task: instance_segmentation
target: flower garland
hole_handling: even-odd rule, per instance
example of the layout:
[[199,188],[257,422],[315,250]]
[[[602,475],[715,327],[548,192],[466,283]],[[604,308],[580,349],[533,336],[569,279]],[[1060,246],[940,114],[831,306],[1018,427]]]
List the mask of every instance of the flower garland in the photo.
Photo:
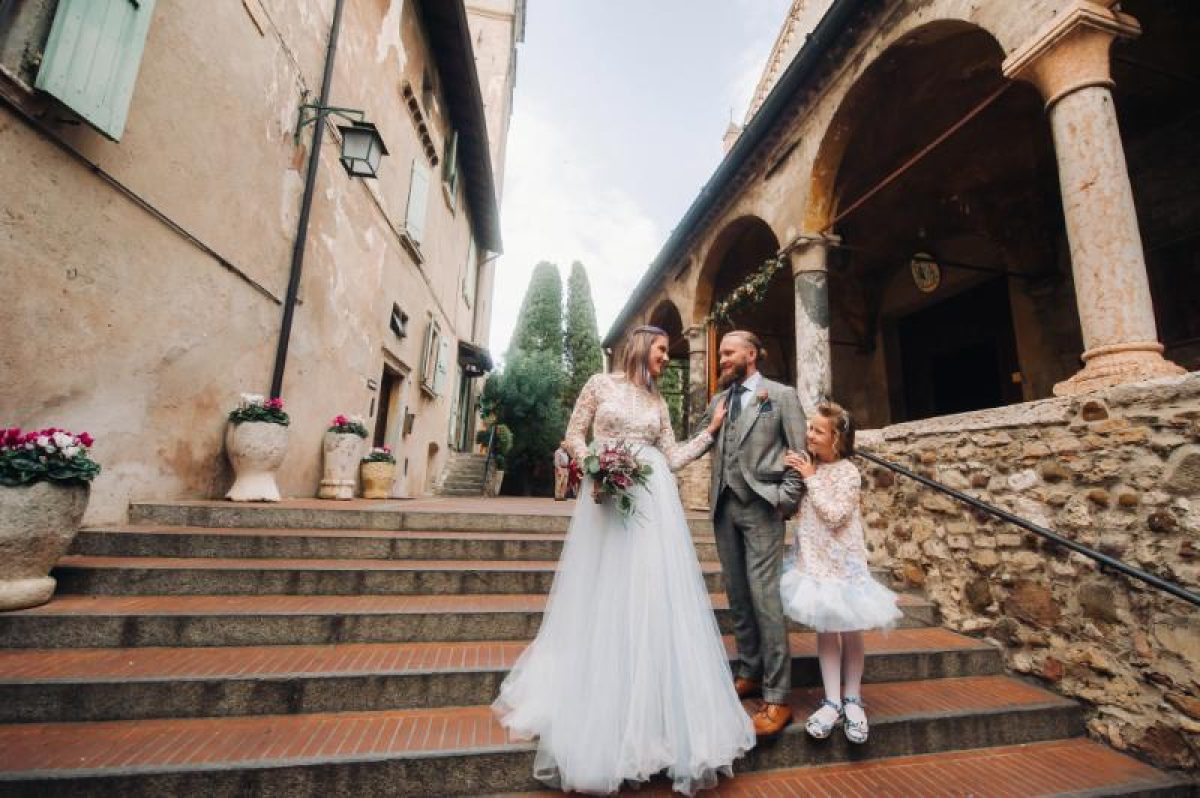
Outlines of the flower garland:
[[705,323],[724,322],[729,324],[731,314],[744,305],[761,303],[765,297],[770,281],[783,265],[786,259],[779,257],[772,257],[765,262],[722,300],[714,305],[713,309],[705,318]]

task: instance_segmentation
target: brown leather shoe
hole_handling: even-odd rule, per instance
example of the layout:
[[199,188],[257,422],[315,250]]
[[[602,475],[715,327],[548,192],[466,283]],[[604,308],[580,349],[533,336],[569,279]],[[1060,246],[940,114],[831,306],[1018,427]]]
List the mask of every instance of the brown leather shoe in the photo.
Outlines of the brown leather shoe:
[[737,677],[734,681],[734,685],[737,696],[741,699],[753,697],[761,695],[761,684],[756,680],[744,677]]
[[760,737],[770,737],[780,734],[789,724],[792,718],[792,712],[789,705],[764,702],[760,710],[753,716],[752,720],[756,735]]

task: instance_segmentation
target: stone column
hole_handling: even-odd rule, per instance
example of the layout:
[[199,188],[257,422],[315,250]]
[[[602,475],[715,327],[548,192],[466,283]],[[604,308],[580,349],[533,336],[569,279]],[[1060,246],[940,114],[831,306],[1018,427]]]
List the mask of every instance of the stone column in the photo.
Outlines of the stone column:
[[1053,388],[1056,395],[1072,395],[1118,384],[1183,373],[1183,369],[1162,357],[1134,203],[1111,91],[1109,48],[1115,37],[1139,35],[1137,20],[1089,0],[1075,0],[1027,43],[1012,53],[1003,64],[1005,76],[1031,81],[1044,96],[1054,141],[1081,328],[1085,347],[1083,370]]
[[699,420],[706,410],[708,399],[708,375],[707,328],[703,324],[687,328],[684,332],[684,336],[688,343],[689,368],[688,373],[689,383],[685,388],[688,393],[689,412],[687,422],[687,429],[690,435],[696,431]]
[[829,398],[831,390],[831,366],[829,336],[830,318],[827,273],[827,243],[836,243],[836,237],[825,237],[824,239],[801,245],[791,256],[795,295],[795,325],[797,369],[797,389],[802,406],[806,414],[811,416],[817,403]]

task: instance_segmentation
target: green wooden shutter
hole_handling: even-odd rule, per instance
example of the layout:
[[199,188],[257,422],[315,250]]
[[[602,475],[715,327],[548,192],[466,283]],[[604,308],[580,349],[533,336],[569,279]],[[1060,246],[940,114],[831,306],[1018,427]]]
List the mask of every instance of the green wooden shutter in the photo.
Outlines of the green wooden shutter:
[[443,181],[448,184],[452,192],[456,189],[457,173],[457,148],[458,134],[456,130],[451,132],[444,149],[443,168]]
[[55,97],[110,139],[118,141],[123,133],[128,110],[134,89],[155,0],[59,0],[40,68],[35,83],[36,87]]
[[419,245],[423,237],[429,189],[429,170],[420,160],[414,159],[411,172],[410,187],[405,225],[407,233]]
[[421,383],[432,391],[434,382],[434,374],[436,367],[436,354],[433,348],[437,345],[438,337],[437,323],[431,320],[427,328],[422,352],[421,371]]

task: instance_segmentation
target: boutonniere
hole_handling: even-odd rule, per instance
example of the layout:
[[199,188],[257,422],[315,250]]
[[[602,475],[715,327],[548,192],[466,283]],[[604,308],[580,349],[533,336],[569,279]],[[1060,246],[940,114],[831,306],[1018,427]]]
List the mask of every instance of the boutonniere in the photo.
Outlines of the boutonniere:
[[758,407],[758,412],[766,412],[772,410],[772,405],[768,393],[766,389],[760,389],[755,396],[755,401]]

